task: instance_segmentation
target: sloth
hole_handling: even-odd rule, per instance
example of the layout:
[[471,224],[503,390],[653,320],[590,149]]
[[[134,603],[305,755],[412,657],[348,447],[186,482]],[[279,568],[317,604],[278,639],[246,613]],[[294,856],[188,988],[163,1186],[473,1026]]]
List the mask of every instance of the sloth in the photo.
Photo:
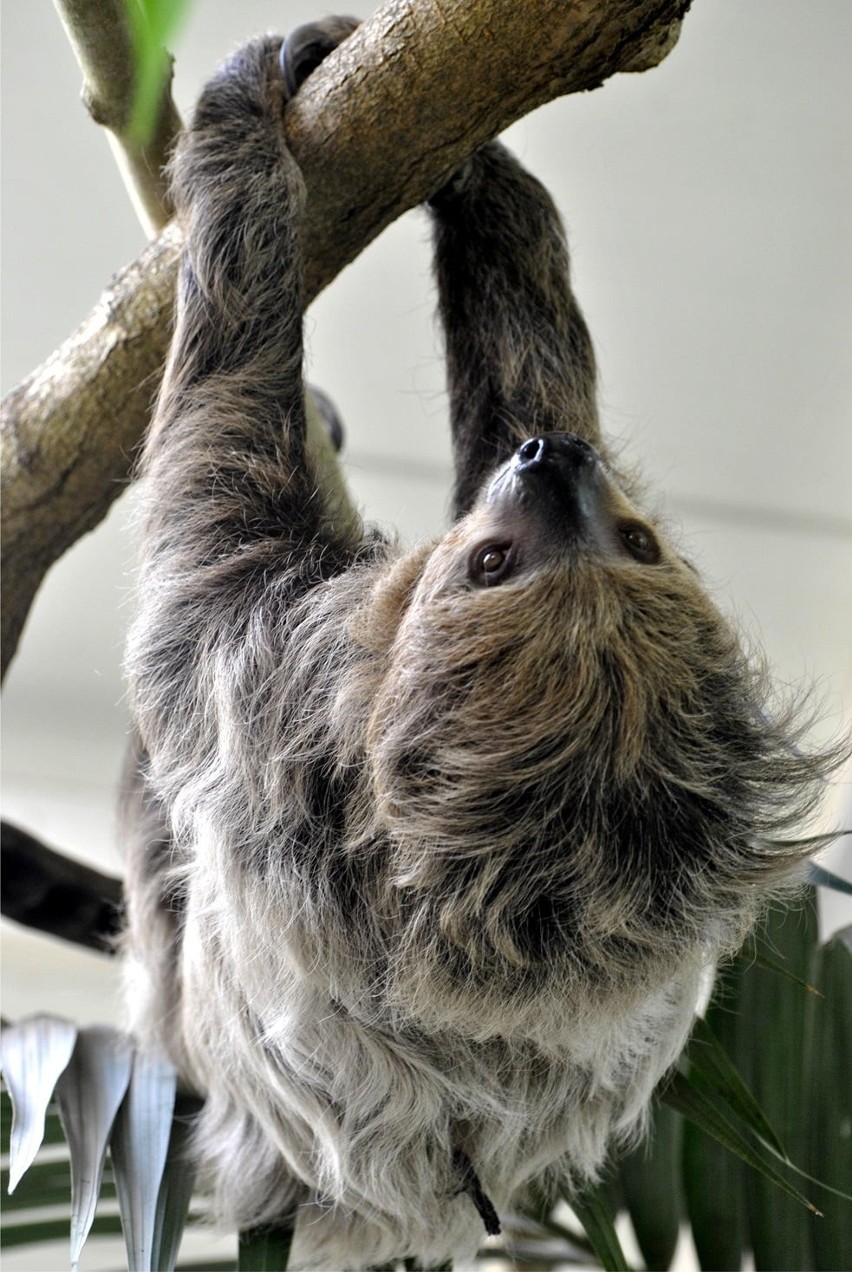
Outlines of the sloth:
[[360,1267],[406,1256],[427,1265],[469,1253],[527,1187],[570,1190],[594,1179],[608,1151],[640,1133],[653,1089],[683,1049],[707,974],[742,940],[766,900],[795,877],[804,853],[782,836],[813,810],[834,757],[803,749],[803,712],[774,702],[762,665],[754,661],[605,446],[598,427],[593,346],[570,286],[565,234],[549,194],[497,141],[483,146],[430,200],[439,306],[445,336],[455,473],[452,526],[440,539],[405,550],[348,512],[321,478],[309,439],[303,365],[300,242],[305,186],[286,145],[281,113],[288,97],[353,24],[329,22],[302,29],[287,41],[265,36],[234,54],[205,89],[172,164],[174,201],[185,233],[174,339],[145,454],[139,606],[128,644],[128,677],[137,737],[127,794],[128,916],[124,940],[130,1025],[141,1046],[165,1046],[185,1081],[204,1096],[193,1147],[217,1216],[246,1228],[297,1214],[295,1259],[305,1267]]

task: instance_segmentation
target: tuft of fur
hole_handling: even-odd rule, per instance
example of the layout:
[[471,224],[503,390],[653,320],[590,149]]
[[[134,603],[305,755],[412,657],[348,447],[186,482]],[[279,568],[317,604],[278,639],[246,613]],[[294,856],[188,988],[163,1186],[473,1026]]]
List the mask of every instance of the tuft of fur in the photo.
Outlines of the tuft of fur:
[[[615,473],[598,435],[591,342],[570,289],[565,238],[548,194],[499,144],[488,145],[433,202],[438,286],[446,335],[457,477],[455,523],[439,541],[404,552],[364,529],[321,491],[306,445],[299,252],[304,185],[283,140],[279,41],[267,37],[236,53],[206,89],[173,163],[174,198],[186,235],[174,344],[143,462],[146,489],[139,610],[128,645],[128,675],[138,737],[128,809],[128,925],[125,946],[131,1026],[142,1044],[161,1043],[206,1100],[195,1145],[219,1218],[248,1227],[298,1207],[297,1260],[307,1267],[359,1267],[409,1255],[431,1263],[475,1250],[483,1225],[458,1164],[465,1162],[499,1213],[531,1180],[576,1183],[594,1177],[610,1145],[639,1133],[653,1087],[683,1048],[704,976],[742,938],[768,894],[787,884],[802,854],[772,842],[812,809],[835,756],[804,753],[797,714],[773,709],[765,673],[751,662],[705,590]],[[526,438],[552,434],[578,471],[556,496],[539,497],[520,469],[516,448]],[[471,561],[490,542],[515,555],[500,586],[484,586]],[[659,539],[659,556],[644,563],[623,548],[625,518]]]

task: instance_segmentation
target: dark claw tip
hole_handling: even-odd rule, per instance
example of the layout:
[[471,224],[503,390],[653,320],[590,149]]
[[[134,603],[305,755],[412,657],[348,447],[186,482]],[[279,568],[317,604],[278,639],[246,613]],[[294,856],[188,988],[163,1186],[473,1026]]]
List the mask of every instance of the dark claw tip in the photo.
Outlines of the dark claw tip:
[[295,96],[302,84],[331,52],[360,25],[357,19],[339,16],[328,18],[320,22],[306,24],[294,29],[282,44],[279,57],[281,70],[288,98]]
[[342,450],[344,442],[344,427],[340,416],[333,402],[325,392],[314,385],[308,385],[309,392],[325,424],[330,439],[334,449],[338,453]]

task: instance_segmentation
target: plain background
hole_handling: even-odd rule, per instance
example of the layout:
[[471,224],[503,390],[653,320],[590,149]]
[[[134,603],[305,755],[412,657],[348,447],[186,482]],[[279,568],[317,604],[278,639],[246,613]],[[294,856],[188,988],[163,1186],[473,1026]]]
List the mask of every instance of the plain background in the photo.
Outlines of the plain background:
[[[642,467],[661,509],[725,607],[768,654],[782,688],[812,683],[822,704],[818,739],[848,727],[852,697],[852,277],[852,148],[848,53],[852,45],[852,4],[843,0],[696,0],[674,54],[649,74],[617,76],[601,90],[549,104],[510,131],[508,142],[551,189],[568,225],[576,284],[599,354],[604,427]],[[138,254],[145,242],[104,139],[78,102],[80,76],[55,11],[46,0],[3,0],[3,390],[22,378],[82,321],[112,273]],[[113,795],[127,728],[120,668],[124,630],[133,605],[132,491],[121,499],[105,523],[54,566],[34,608],[4,692],[4,814],[67,852],[117,872]],[[440,530],[446,511],[449,469],[440,339],[434,315],[426,218],[414,211],[397,223],[329,288],[308,315],[309,377],[332,395],[347,424],[346,473],[364,513],[413,541]],[[106,961],[4,925],[4,1015],[13,1018],[38,1007],[88,1021],[117,1016],[116,971]],[[197,0],[176,51],[175,96],[185,115],[205,76],[236,42],[266,29],[286,30],[327,10],[293,0]],[[849,773],[831,794],[826,821],[852,823]],[[849,907],[834,897],[824,916],[828,928],[849,920]]]

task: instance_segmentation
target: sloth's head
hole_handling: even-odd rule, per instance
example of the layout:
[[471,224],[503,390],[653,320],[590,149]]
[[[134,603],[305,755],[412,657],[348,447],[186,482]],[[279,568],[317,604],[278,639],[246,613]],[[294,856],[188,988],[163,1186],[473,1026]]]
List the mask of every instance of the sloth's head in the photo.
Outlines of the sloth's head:
[[529,438],[485,486],[472,510],[433,549],[407,590],[367,737],[380,819],[392,842],[387,882],[403,913],[458,960],[458,972],[471,982],[500,968],[528,982],[557,959],[587,983],[635,976],[639,967],[666,968],[703,944],[715,949],[736,941],[762,893],[788,871],[797,855],[769,843],[811,809],[832,758],[802,754],[794,714],[770,716],[764,672],[747,659],[735,634],[712,603],[695,572],[626,497],[594,449],[570,433]]

